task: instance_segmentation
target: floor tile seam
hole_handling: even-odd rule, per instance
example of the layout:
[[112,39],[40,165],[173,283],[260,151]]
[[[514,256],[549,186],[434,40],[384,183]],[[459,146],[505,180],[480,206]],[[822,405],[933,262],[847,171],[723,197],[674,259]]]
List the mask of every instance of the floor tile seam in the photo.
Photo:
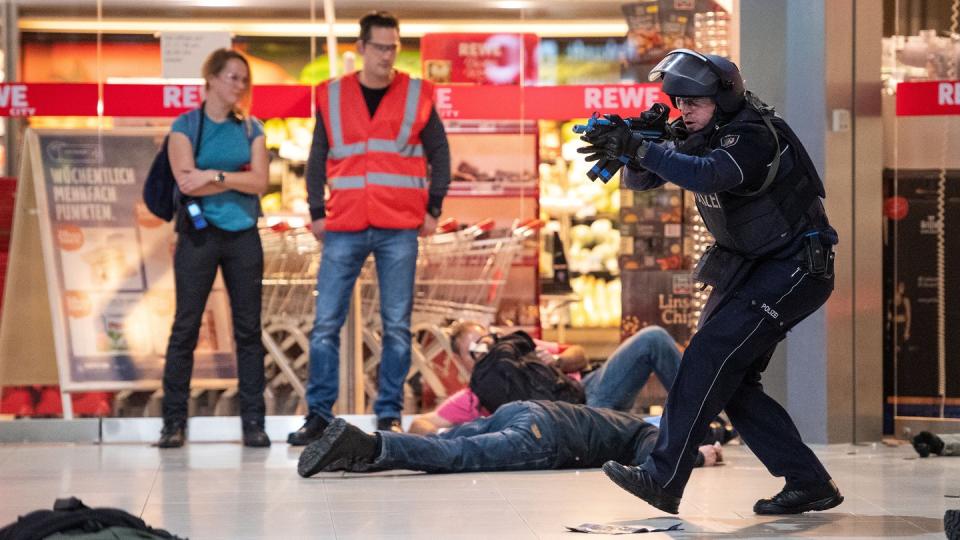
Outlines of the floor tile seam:
[[482,477],[492,481],[496,491],[504,501],[508,504],[511,509],[524,524],[527,529],[533,536],[533,537],[540,538],[540,536],[535,529],[534,529],[526,518],[513,503],[503,492],[499,483],[488,473],[483,473]]
[[323,498],[325,505],[333,536],[336,540],[340,537],[337,531],[337,525],[334,519],[334,514],[330,497],[330,493],[327,487],[328,483],[328,479],[321,477],[320,481],[323,492]]
[[148,490],[145,498],[139,512],[138,517],[142,518],[146,511],[153,493],[156,488],[161,472],[160,462],[159,461],[154,472],[153,480]]

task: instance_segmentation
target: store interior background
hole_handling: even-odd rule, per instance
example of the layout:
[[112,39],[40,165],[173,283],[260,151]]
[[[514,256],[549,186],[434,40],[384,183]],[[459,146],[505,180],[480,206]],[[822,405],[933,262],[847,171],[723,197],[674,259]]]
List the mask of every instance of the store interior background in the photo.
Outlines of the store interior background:
[[[940,148],[949,118],[921,119],[896,117],[893,105],[897,82],[945,78],[928,64],[911,65],[907,44],[956,60],[958,54],[938,51],[950,26],[951,0],[886,0],[882,3],[864,0],[733,0],[722,2],[695,0],[700,19],[692,36],[696,47],[737,58],[749,88],[775,107],[801,136],[827,183],[827,208],[839,236],[836,292],[828,305],[790,334],[765,375],[765,387],[790,410],[805,438],[815,443],[872,441],[958,418],[960,362],[938,344],[937,319],[956,316],[952,302],[938,312],[933,270],[915,263],[936,260],[936,230],[915,239],[911,220],[923,221],[929,214],[893,219],[884,210],[901,195],[926,212],[935,203],[923,189],[944,170],[960,169]],[[627,59],[638,46],[626,39],[625,1],[319,1],[280,0],[267,7],[252,1],[25,0],[2,3],[2,49],[5,82],[159,82],[161,67],[159,30],[230,31],[235,46],[250,56],[255,84],[315,84],[331,76],[328,52],[336,37],[336,73],[350,65],[358,17],[373,9],[387,9],[400,16],[403,47],[397,67],[423,76],[425,36],[441,33],[519,33],[536,35],[537,50],[519,53],[534,60],[500,83],[523,87],[644,82],[649,65]],[[625,337],[647,323],[665,324],[680,342],[687,337],[696,319],[695,289],[677,285],[706,243],[688,196],[678,190],[646,195],[621,193],[615,180],[605,185],[587,181],[570,128],[578,118],[448,122],[455,176],[444,214],[466,224],[492,217],[500,229],[537,216],[548,224],[513,267],[497,322],[586,346],[592,359],[601,360]],[[302,177],[313,124],[311,119],[264,119],[272,156],[270,193],[263,199],[264,212],[281,220],[305,213]],[[2,166],[4,177],[17,177],[24,128],[109,129],[169,125],[170,118],[40,117],[4,119]],[[569,267],[575,302],[554,279],[555,231]],[[640,396],[644,406],[658,404],[665,392],[654,381]],[[904,298],[912,296],[911,331],[905,335]],[[947,221],[956,205],[956,194],[947,197]],[[956,240],[946,235],[947,254]],[[915,291],[910,283],[928,283]]]

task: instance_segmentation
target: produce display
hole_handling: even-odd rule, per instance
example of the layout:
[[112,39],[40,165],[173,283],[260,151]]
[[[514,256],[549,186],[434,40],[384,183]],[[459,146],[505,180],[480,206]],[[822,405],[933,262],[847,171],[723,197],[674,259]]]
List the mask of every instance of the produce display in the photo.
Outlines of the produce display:
[[[620,323],[620,298],[621,290],[618,257],[621,240],[618,221],[620,209],[619,177],[607,183],[590,182],[585,175],[589,166],[575,150],[584,144],[573,132],[572,126],[584,120],[573,120],[565,123],[540,121],[540,191],[541,219],[546,222],[548,231],[558,231],[563,243],[571,279],[570,285],[579,300],[569,304],[569,322],[572,327],[617,327]],[[542,248],[540,263],[541,277],[551,276],[552,253],[544,253]],[[542,320],[568,319],[545,314]]]

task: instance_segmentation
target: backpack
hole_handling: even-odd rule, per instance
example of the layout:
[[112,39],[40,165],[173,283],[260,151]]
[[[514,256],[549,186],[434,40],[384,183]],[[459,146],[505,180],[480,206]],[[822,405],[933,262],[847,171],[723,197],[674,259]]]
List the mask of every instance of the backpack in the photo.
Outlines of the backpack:
[[17,521],[0,530],[0,540],[39,540],[60,533],[69,533],[71,538],[85,538],[97,536],[104,538],[169,539],[176,540],[180,538],[162,529],[155,529],[145,524],[145,522],[123,510],[111,508],[91,508],[75,497],[56,499],[53,510],[38,510],[18,517]]
[[[143,199],[146,206],[151,213],[165,221],[172,221],[183,201],[169,161],[168,150],[169,133],[165,138],[152,162],[143,187]],[[193,146],[195,159],[199,154],[205,118],[204,105],[199,108],[188,112],[186,118],[188,131],[192,134],[190,138]],[[243,120],[248,142],[253,143],[253,120],[248,117]]]
[[[164,139],[151,165],[143,187],[143,201],[150,212],[165,221],[171,221],[176,214],[181,202],[181,195],[169,161],[168,151],[169,133]],[[205,115],[202,106],[198,109],[188,112],[186,116],[188,130],[195,135],[190,138],[194,148],[194,158],[199,154]]]
[[581,384],[568,376],[555,366],[545,364],[537,357],[535,341],[524,331],[518,331],[502,337],[497,337],[490,349],[475,365],[469,383],[470,390],[477,396],[481,406],[491,413],[505,403],[522,400],[538,400],[561,401],[577,404],[585,404],[585,393]]

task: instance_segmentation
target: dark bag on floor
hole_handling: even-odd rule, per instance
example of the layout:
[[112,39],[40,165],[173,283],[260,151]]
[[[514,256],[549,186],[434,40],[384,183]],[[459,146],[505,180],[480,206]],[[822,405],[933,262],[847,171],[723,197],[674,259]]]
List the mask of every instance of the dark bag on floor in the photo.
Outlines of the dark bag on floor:
[[478,398],[481,406],[491,413],[505,403],[522,400],[539,400],[562,401],[577,404],[585,404],[585,394],[581,384],[568,376],[555,366],[547,365],[540,361],[535,351],[536,345],[531,337],[522,330],[502,337],[498,337],[489,350],[475,365],[469,384],[470,389]]
[[56,499],[53,510],[38,510],[19,517],[16,522],[0,529],[0,540],[40,540],[59,533],[68,534],[70,538],[125,538],[148,539],[179,539],[165,530],[151,528],[140,519],[123,510],[110,508],[91,508],[75,497]]

